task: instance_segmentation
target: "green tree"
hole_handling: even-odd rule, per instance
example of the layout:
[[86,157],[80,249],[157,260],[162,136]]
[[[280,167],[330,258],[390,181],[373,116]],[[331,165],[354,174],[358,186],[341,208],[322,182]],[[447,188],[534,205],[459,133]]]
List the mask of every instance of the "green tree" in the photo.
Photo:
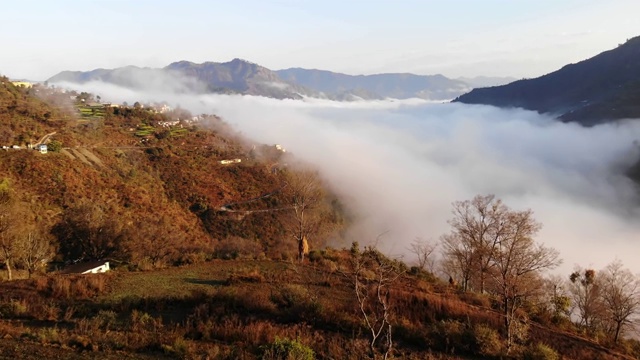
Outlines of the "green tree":
[[47,145],[47,150],[50,151],[55,152],[59,152],[62,148],[63,145],[61,141],[55,140],[51,140]]

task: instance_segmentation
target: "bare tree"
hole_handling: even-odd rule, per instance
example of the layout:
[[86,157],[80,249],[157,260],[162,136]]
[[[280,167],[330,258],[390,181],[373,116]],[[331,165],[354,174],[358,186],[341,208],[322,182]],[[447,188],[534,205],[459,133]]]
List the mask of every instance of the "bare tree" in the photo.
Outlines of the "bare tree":
[[429,241],[426,241],[420,238],[416,238],[410,245],[409,249],[412,253],[416,255],[416,258],[418,266],[421,270],[426,270],[427,266],[429,269],[429,271],[433,272],[433,260],[431,257],[437,246],[437,244]]
[[601,283],[597,277],[594,269],[584,269],[577,268],[570,276],[569,290],[571,294],[573,307],[573,311],[578,313],[580,320],[580,325],[584,326],[589,331],[593,333],[603,317],[604,306],[601,295],[602,288]]
[[511,348],[514,321],[516,317],[516,311],[522,304],[523,299],[530,297],[539,292],[542,287],[540,272],[555,267],[561,263],[558,257],[558,252],[554,249],[545,247],[534,242],[533,238],[541,228],[541,224],[534,220],[532,210],[520,211],[511,211],[506,209],[503,227],[507,230],[500,237],[490,262],[495,270],[492,274],[495,285],[495,291],[501,298],[504,322],[507,339],[507,349]]
[[[353,282],[354,290],[359,309],[366,327],[370,335],[369,349],[371,358],[378,359],[380,352],[383,359],[387,359],[393,350],[392,327],[391,321],[393,312],[390,288],[399,279],[403,272],[398,262],[390,259],[383,255],[374,247],[365,247],[364,251],[360,252],[358,245],[354,243],[351,250],[352,256],[352,269],[349,275]],[[382,339],[382,343],[378,342]]]
[[457,259],[453,262],[462,266],[461,273],[468,275],[469,279],[463,279],[463,289],[468,290],[469,282],[475,280],[481,293],[485,292],[486,281],[492,266],[493,255],[502,239],[506,235],[508,219],[508,209],[502,202],[493,195],[483,196],[479,195],[470,200],[454,202],[452,211],[453,217],[449,222],[452,228],[451,232],[443,237],[444,256]]
[[301,262],[309,250],[309,239],[318,232],[322,222],[319,209],[324,199],[324,192],[318,177],[317,173],[309,170],[301,170],[288,173],[287,185],[284,191],[293,210],[290,214],[288,221],[286,223],[289,232],[295,240],[298,246],[298,256]]
[[2,180],[0,183],[0,259],[4,264],[7,270],[8,280],[12,280],[13,276],[12,271],[19,254],[18,242],[16,240],[16,224],[20,224],[21,216],[17,213],[20,209],[17,202],[12,198],[8,180]]
[[558,322],[569,317],[570,313],[571,300],[566,286],[566,280],[557,274],[547,277],[544,281],[544,287],[545,291],[543,297],[542,302],[546,303],[549,311],[552,315],[553,321]]
[[37,229],[32,228],[19,235],[22,240],[17,244],[20,248],[19,255],[19,262],[28,270],[28,277],[31,278],[32,274],[39,268],[45,264],[48,259],[53,256],[53,251],[50,238],[48,235]]
[[12,226],[13,220],[9,209],[5,208],[0,209],[0,259],[4,264],[7,270],[8,280],[12,280],[12,269],[15,263],[18,253],[18,249]]
[[601,294],[608,320],[612,323],[613,340],[616,344],[626,328],[631,324],[632,317],[640,311],[640,285],[638,279],[627,269],[625,269],[620,261],[615,261],[607,266],[602,272],[601,284],[602,288]]
[[445,273],[451,278],[460,280],[460,284],[465,292],[469,290],[474,268],[474,253],[472,244],[466,241],[453,232],[452,234],[443,235],[441,241],[443,252],[442,267]]

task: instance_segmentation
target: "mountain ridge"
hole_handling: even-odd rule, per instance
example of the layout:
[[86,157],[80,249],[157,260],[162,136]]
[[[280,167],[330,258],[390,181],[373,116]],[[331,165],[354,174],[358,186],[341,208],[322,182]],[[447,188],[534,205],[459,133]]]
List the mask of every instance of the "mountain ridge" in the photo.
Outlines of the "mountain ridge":
[[276,71],[283,79],[323,92],[336,94],[361,90],[366,90],[376,95],[380,98],[395,98],[399,99],[418,98],[433,100],[449,100],[458,94],[471,90],[467,84],[458,80],[450,79],[440,74],[432,75],[417,75],[409,73],[389,73],[366,75],[350,75],[323,70],[298,68],[290,68]]
[[637,102],[640,98],[640,37],[635,37],[613,49],[603,52],[588,59],[572,64],[568,64],[553,72],[534,79],[522,79],[509,84],[495,87],[475,89],[455,99],[454,102],[491,105],[502,107],[517,107],[555,115],[562,121],[577,122],[583,125],[592,125],[627,118],[640,118],[640,107]]
[[273,71],[256,63],[237,58],[227,62],[217,62],[209,61],[197,63],[186,60],[176,61],[162,68],[139,67],[131,65],[113,69],[96,69],[89,71],[63,71],[46,80],[51,83],[63,82],[84,83],[91,81],[102,81],[130,88],[142,90],[154,90],[167,83],[176,84],[171,86],[181,91],[191,91],[199,93],[229,93],[270,97],[281,99],[300,99],[304,97],[311,97],[343,101],[366,100],[419,98],[429,100],[449,100],[470,90],[471,86],[461,80],[451,79],[441,74],[429,75],[419,75],[408,73],[387,73],[368,75],[352,75],[316,69],[292,68]]

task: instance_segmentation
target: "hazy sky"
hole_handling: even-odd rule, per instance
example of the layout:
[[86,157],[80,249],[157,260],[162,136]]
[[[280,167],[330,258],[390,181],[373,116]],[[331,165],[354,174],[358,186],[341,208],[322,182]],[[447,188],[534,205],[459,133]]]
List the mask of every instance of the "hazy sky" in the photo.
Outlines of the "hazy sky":
[[640,0],[460,0],[456,1],[402,0],[301,0],[167,1],[159,0],[31,1],[0,0],[2,11],[0,73],[10,77],[43,80],[62,70],[86,70],[130,65],[160,67],[177,60],[204,61],[227,61],[238,56],[273,69],[292,67],[318,68],[349,73],[410,72],[425,74],[441,73],[449,77],[483,75],[496,76],[535,77],[614,47],[628,38],[640,35]]

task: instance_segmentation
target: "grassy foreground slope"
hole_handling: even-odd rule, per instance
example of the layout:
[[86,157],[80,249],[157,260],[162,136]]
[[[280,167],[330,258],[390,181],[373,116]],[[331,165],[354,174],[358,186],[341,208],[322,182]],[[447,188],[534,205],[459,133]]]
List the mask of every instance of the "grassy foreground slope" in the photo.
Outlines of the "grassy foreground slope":
[[[315,253],[309,263],[262,260],[214,260],[202,264],[144,272],[115,272],[91,276],[53,276],[2,283],[0,334],[0,354],[15,346],[26,348],[40,344],[39,351],[46,357],[72,358],[78,354],[87,358],[106,358],[121,354],[136,358],[144,357],[246,359],[265,358],[265,350],[279,338],[292,339],[313,350],[317,359],[366,359],[368,334],[362,322],[348,272],[349,251],[329,250]],[[450,359],[505,358],[499,340],[500,316],[488,297],[461,293],[423,273],[407,274],[392,289],[395,357],[411,359]],[[618,359],[629,358],[566,331],[550,328],[531,321],[528,325],[528,336],[509,358],[522,358],[528,349],[542,342],[553,348],[567,359]]]

